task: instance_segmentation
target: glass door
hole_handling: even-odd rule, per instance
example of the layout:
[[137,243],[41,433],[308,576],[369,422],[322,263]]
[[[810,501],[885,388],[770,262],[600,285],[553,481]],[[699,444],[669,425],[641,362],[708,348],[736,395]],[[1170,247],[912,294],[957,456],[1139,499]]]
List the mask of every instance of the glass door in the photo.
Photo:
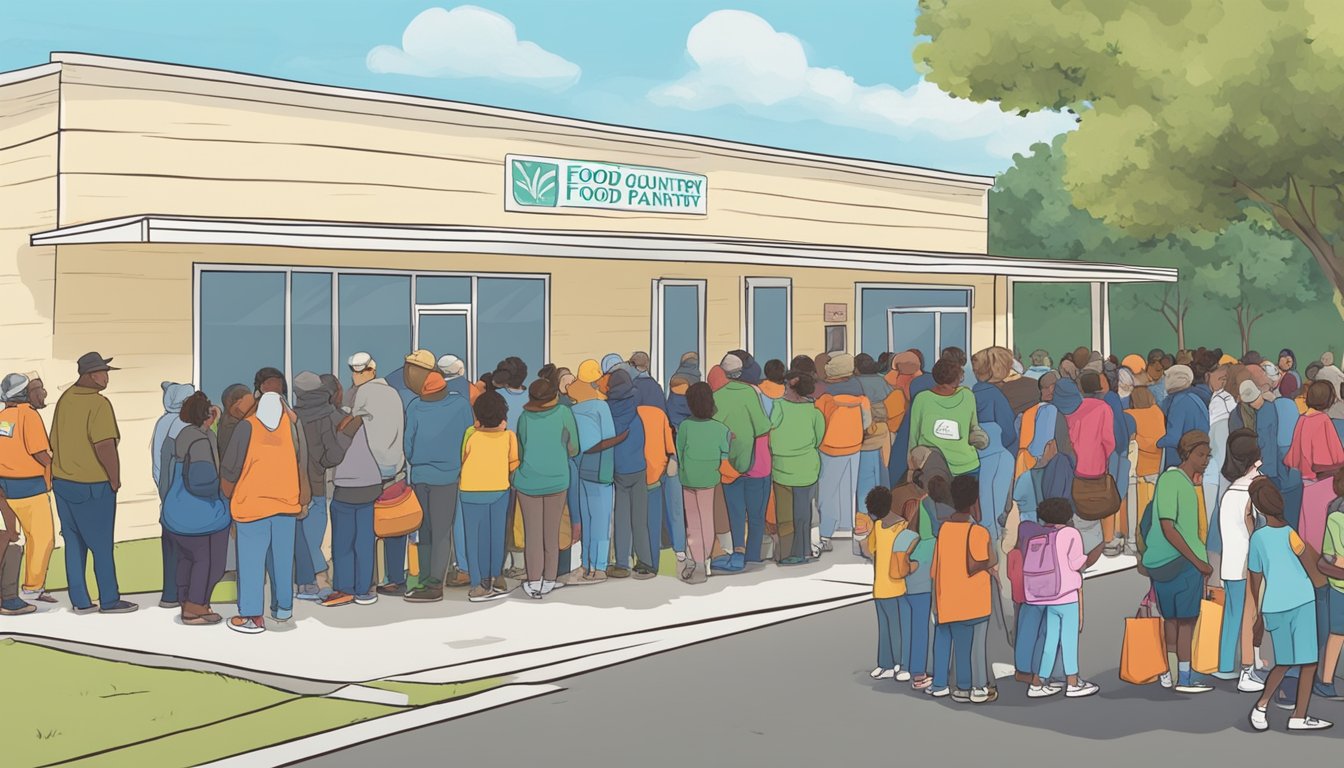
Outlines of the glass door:
[[699,280],[655,279],[653,283],[651,357],[654,378],[667,390],[671,377],[679,367],[682,356],[688,352],[695,352],[700,357],[700,371],[703,378],[707,369],[705,354],[705,297],[706,281]]
[[463,362],[469,377],[474,379],[475,373],[471,326],[471,311],[469,306],[417,306],[414,348],[431,350],[437,358],[449,354],[459,357]]
[[930,372],[942,349],[953,346],[959,347],[970,354],[969,345],[968,311],[961,308],[910,308],[910,309],[888,309],[888,340],[887,349],[894,351],[918,349],[924,357],[925,363],[924,370]]

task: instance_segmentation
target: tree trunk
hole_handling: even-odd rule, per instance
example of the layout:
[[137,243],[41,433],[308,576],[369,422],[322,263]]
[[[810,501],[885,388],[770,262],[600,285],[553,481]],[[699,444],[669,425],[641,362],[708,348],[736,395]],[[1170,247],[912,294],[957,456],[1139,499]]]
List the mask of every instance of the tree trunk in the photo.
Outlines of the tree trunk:
[[1180,312],[1175,326],[1177,341],[1177,351],[1186,349],[1185,344],[1185,322],[1184,313]]
[[1289,178],[1282,201],[1272,200],[1261,192],[1238,180],[1234,180],[1233,186],[1243,192],[1251,199],[1267,207],[1277,223],[1306,246],[1326,278],[1336,291],[1335,307],[1344,319],[1344,303],[1338,297],[1344,290],[1344,260],[1337,254],[1334,246],[1320,230],[1315,212],[1315,197],[1309,206],[1298,191],[1298,187],[1293,177]]

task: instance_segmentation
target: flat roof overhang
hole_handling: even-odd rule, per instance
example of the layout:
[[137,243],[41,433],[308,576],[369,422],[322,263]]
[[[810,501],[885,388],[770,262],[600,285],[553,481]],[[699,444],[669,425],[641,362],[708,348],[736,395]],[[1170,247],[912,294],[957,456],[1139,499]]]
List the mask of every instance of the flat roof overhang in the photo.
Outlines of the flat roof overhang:
[[1028,282],[1175,283],[1179,277],[1177,269],[1075,261],[1056,261],[972,254],[930,252],[655,233],[628,233],[543,229],[498,229],[460,226],[197,217],[146,214],[74,225],[31,235],[32,246],[154,244],[243,246],[364,251],[517,255],[539,257],[723,263],[780,267],[835,268],[900,273],[997,276]]

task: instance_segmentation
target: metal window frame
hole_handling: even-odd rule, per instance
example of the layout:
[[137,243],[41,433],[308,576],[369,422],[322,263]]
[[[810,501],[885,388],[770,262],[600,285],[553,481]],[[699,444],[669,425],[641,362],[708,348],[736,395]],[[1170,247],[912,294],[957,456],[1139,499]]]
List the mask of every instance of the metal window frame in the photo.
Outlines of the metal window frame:
[[[949,290],[961,291],[967,293],[967,303],[965,307],[950,306],[948,310],[961,310],[967,313],[967,351],[973,347],[973,324],[970,317],[976,305],[976,286],[969,284],[939,283],[874,282],[856,282],[854,292],[854,341],[853,348],[856,354],[861,351],[863,335],[863,293],[864,289]],[[890,321],[888,317],[887,337],[890,346]],[[920,309],[917,307],[902,307],[898,309]]]
[[755,290],[759,288],[784,288],[786,300],[785,335],[785,358],[782,362],[787,366],[792,358],[793,352],[793,321],[794,317],[793,290],[793,279],[788,277],[747,277],[742,278],[743,292],[741,332],[742,348],[757,356],[755,340],[755,319],[754,314]]
[[698,304],[698,320],[697,351],[703,367],[706,354],[707,290],[707,279],[671,278],[654,278],[651,282],[651,323],[650,358],[651,374],[658,383],[663,386],[666,373],[663,369],[664,347],[663,341],[664,289],[671,286],[689,286],[697,288]]

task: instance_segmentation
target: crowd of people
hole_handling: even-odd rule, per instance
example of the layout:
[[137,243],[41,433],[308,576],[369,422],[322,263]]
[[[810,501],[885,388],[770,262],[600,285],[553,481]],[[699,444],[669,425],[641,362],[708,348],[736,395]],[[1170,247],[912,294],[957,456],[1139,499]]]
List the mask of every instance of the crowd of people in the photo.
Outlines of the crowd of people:
[[[657,577],[665,549],[674,553],[676,576],[691,584],[739,573],[766,559],[788,568],[822,557],[842,538],[873,563],[878,625],[877,679],[900,679],[933,696],[982,704],[998,698],[986,651],[990,617],[999,616],[1014,645],[1016,673],[1031,698],[1091,696],[1099,687],[1079,676],[1082,573],[1102,558],[1135,555],[1162,618],[1172,661],[1160,684],[1186,695],[1214,690],[1191,666],[1192,637],[1209,586],[1225,591],[1217,676],[1259,696],[1250,723],[1263,731],[1270,702],[1293,711],[1289,729],[1321,729],[1331,725],[1306,713],[1311,696],[1338,698],[1332,677],[1344,642],[1344,374],[1328,355],[1300,371],[1290,349],[1271,360],[1207,349],[1115,358],[1080,347],[1054,361],[1043,349],[1023,361],[1001,346],[972,354],[950,347],[930,362],[917,350],[852,355],[840,352],[759,363],[747,350],[733,350],[703,373],[697,354],[686,353],[664,392],[643,352],[582,361],[574,370],[548,363],[531,377],[524,361],[512,356],[473,382],[460,358],[417,350],[386,369],[367,352],[349,357],[350,389],[333,374],[265,368],[222,392],[218,404],[189,384],[163,383],[164,409],[149,447],[162,510],[163,606],[180,609],[180,622],[260,634],[271,621],[290,621],[295,598],[334,608],[392,597],[427,604],[460,587],[472,603],[520,595],[541,601],[558,588]],[[43,586],[55,542],[50,495],[61,523],[70,601],[76,613],[134,611],[119,593],[111,545],[120,472],[117,419],[105,395],[113,361],[91,352],[78,360],[79,380],[58,399],[49,436],[41,414],[48,396],[38,375],[11,373],[0,380],[0,615],[20,615],[55,600]],[[226,621],[209,603],[225,573],[236,573],[238,614]],[[83,578],[91,555],[100,595],[95,605]]]

